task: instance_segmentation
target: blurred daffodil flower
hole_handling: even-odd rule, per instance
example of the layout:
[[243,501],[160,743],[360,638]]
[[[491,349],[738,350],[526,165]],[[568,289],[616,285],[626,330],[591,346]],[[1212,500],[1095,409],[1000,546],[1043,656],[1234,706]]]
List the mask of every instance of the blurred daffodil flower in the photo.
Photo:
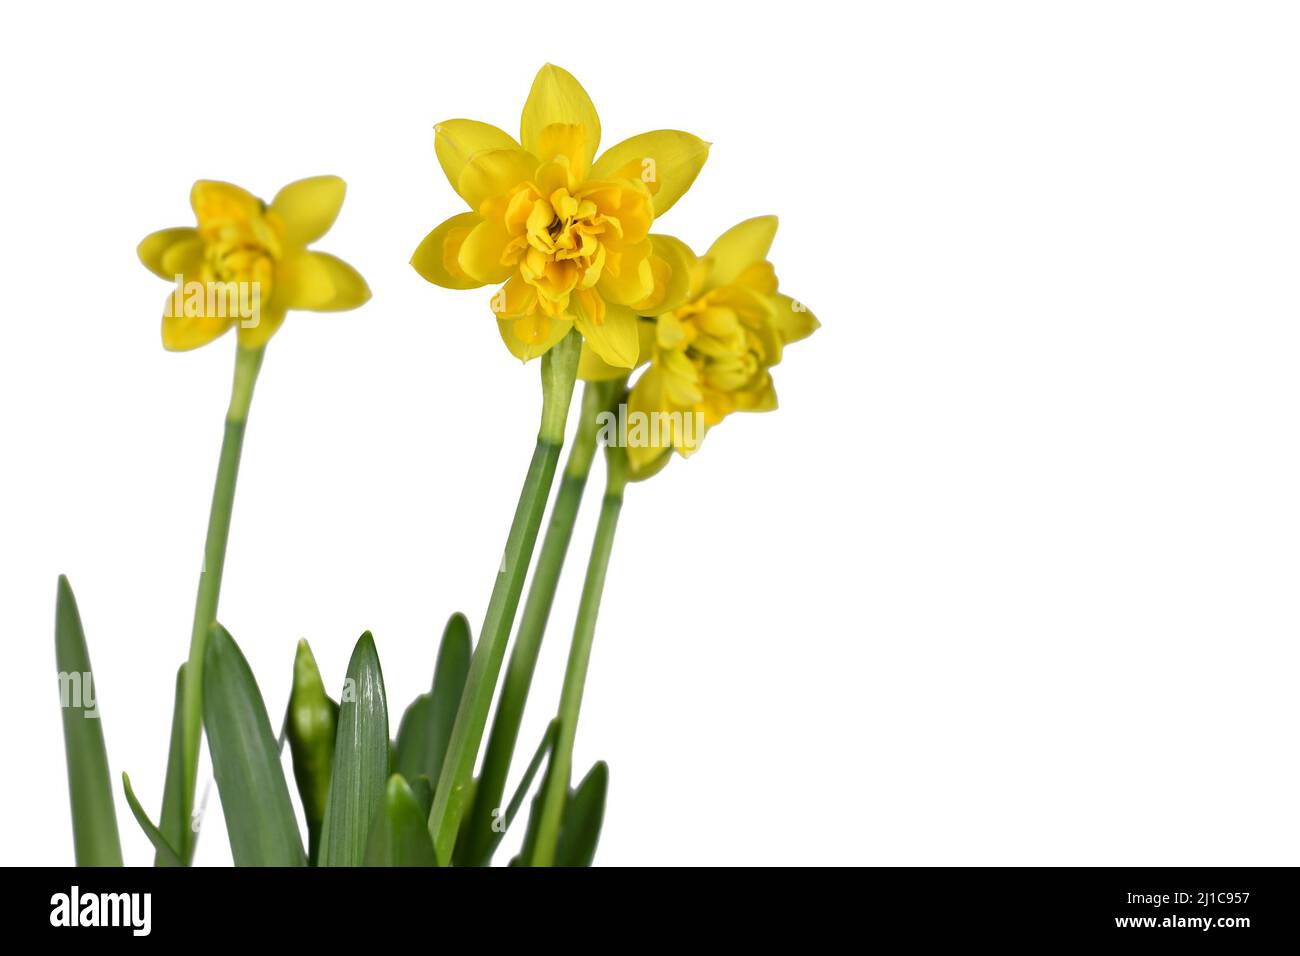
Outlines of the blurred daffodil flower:
[[190,196],[198,227],[167,228],[147,236],[137,248],[141,261],[154,273],[177,284],[165,306],[161,337],[167,350],[187,350],[206,344],[236,326],[240,346],[249,350],[263,347],[282,324],[287,310],[337,311],[355,308],[368,300],[371,294],[363,278],[350,265],[331,255],[306,249],[324,235],[335,221],[344,197],[345,183],[336,176],[321,176],[290,183],[268,205],[239,186],[217,181],[196,181]]
[[523,109],[519,142],[497,127],[467,119],[448,120],[436,126],[435,152],[450,182],[472,210],[444,221],[425,238],[412,256],[412,266],[428,281],[447,288],[468,289],[504,282],[491,301],[505,345],[524,362],[546,352],[576,326],[589,347],[608,364],[630,370],[639,356],[638,316],[676,308],[687,292],[686,263],[679,258],[681,243],[650,233],[651,225],[686,192],[707,158],[709,144],[689,133],[664,129],[626,139],[596,158],[602,126],[591,100],[576,79],[564,70],[548,64],[538,72]]
[[[777,405],[770,369],[781,360],[784,346],[809,336],[820,324],[805,305],[779,292],[774,268],[766,258],[777,228],[777,217],[767,216],[744,221],[721,235],[701,258],[683,246],[678,252],[688,262],[689,286],[684,303],[641,322],[642,360],[649,365],[632,385],[625,416],[642,430],[628,432],[627,454],[635,478],[658,470],[670,449],[688,457],[699,445],[705,432],[734,411],[769,411]],[[578,375],[592,382],[627,376],[627,370],[608,364],[597,352],[584,348]]]

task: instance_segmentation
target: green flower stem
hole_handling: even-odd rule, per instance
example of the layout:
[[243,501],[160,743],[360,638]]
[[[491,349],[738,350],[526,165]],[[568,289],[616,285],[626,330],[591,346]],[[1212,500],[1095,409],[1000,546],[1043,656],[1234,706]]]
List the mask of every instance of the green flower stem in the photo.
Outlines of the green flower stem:
[[183,752],[184,756],[183,799],[178,818],[164,820],[163,832],[183,836],[183,846],[178,846],[179,855],[187,862],[192,858],[195,840],[190,823],[194,802],[203,711],[202,698],[204,651],[210,626],[215,621],[227,547],[235,489],[246,423],[256,381],[264,356],[264,347],[250,350],[237,346],[234,377],[212,502],[194,618],[189,655],[184,677],[183,724]]
[[499,836],[492,828],[499,811],[543,637],[597,445],[598,414],[608,409],[613,396],[621,392],[623,381],[585,385],[580,420],[550,516],[502,686],[465,836],[463,863],[470,865],[487,865]]
[[461,822],[467,809],[474,768],[508,640],[561,451],[581,346],[581,338],[575,330],[543,355],[541,372],[543,397],[542,420],[536,447],[523,485],[501,563],[475,650],[439,777],[428,823],[438,859],[445,864],[450,861]]
[[546,776],[539,824],[531,866],[551,866],[554,862],[565,807],[568,797],[577,722],[590,659],[595,627],[625,488],[628,479],[626,449],[613,446],[607,448],[607,484],[581,596],[560,699],[557,737]]

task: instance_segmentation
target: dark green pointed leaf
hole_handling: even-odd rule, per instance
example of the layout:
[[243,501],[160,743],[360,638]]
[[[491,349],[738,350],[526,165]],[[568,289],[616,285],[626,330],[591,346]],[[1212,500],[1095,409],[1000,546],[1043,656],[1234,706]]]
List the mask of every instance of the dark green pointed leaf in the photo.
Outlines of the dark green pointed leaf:
[[588,867],[593,863],[603,819],[608,783],[608,767],[601,760],[593,766],[576,790],[570,792],[565,808],[556,852],[555,865],[563,867]]
[[367,631],[357,642],[349,666],[340,705],[331,783],[322,836],[320,864],[324,866],[361,866],[371,825],[384,800],[385,784],[389,774],[389,734],[384,685],[379,659],[371,634]]
[[294,665],[294,678],[285,722],[286,732],[292,755],[295,780],[303,808],[309,836],[309,860],[318,862],[321,832],[328,799],[339,707],[327,694],[313,655],[306,641],[299,640]]
[[185,865],[164,835],[149,819],[135,795],[127,774],[123,771],[122,778],[123,786],[128,805],[141,828],[156,850],[156,866],[182,867]]
[[239,647],[224,628],[214,623],[206,641],[203,689],[204,727],[208,737],[214,773],[219,791],[234,861],[237,866],[305,866],[307,861],[279,757],[279,748],[255,679]]
[[410,787],[417,802],[420,806],[426,822],[432,806],[434,791],[434,784],[428,777],[420,776],[409,782]]
[[437,865],[426,818],[417,799],[401,774],[392,774],[385,789],[383,804],[375,818],[369,834],[364,860],[365,866],[396,867],[424,867]]
[[165,853],[160,850],[155,855],[155,866],[163,867],[177,865],[187,865],[192,860],[195,843],[188,821],[184,819],[183,712],[184,676],[186,665],[182,664],[178,670],[175,689],[171,739],[169,749],[164,794],[159,829],[171,853]]
[[102,724],[99,714],[92,671],[76,601],[67,578],[59,576],[56,601],[55,647],[73,827],[75,858],[78,866],[122,866],[122,857]]
[[424,692],[415,698],[404,713],[399,726],[396,742],[396,772],[410,779],[429,775],[432,763],[432,722],[433,718],[432,695]]
[[469,624],[463,614],[455,613],[448,621],[440,643],[431,692],[417,696],[405,711],[399,726],[396,745],[395,770],[411,781],[423,775],[437,781],[467,675],[472,650]]
[[449,618],[440,643],[432,687],[432,701],[429,760],[427,774],[434,782],[439,779],[450,736],[467,678],[472,651],[472,641],[469,623],[463,614],[455,613]]

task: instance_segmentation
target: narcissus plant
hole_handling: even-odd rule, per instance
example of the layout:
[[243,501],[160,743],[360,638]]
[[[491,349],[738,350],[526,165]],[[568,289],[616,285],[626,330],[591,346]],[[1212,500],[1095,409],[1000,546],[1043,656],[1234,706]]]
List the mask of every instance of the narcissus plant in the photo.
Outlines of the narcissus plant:
[[[218,621],[218,604],[245,425],[265,350],[289,310],[330,311],[354,308],[370,298],[365,281],[344,261],[309,248],[331,228],[344,197],[343,181],[329,175],[291,183],[268,204],[227,182],[199,181],[190,196],[198,225],[156,231],[139,244],[139,258],[156,274],[176,284],[163,312],[163,344],[170,350],[193,349],[236,329],[235,368],[187,657],[177,670],[166,784],[156,825],[123,774],[123,794],[159,865],[188,866],[198,841],[195,796],[201,739],[206,736],[236,865],[397,866],[487,865],[520,814],[528,818],[514,865],[584,866],[594,858],[610,780],[601,761],[573,785],[574,742],[603,591],[626,488],[695,450],[704,433],[737,411],[768,411],[777,405],[772,373],[787,347],[819,326],[805,306],[781,292],[768,255],[776,230],[776,217],[753,218],[726,231],[702,256],[654,225],[692,185],[710,146],[690,133],[664,129],[631,137],[600,154],[601,122],[585,90],[563,69],[546,65],[536,76],[524,107],[518,138],[483,122],[451,119],[436,126],[435,151],[449,181],[470,207],[429,232],[411,260],[422,277],[451,290],[497,286],[489,302],[507,349],[522,361],[540,357],[541,422],[476,642],[466,617],[453,613],[442,636],[431,684],[393,721],[376,643],[368,631],[356,642],[342,685],[327,682],[305,640],[298,643],[284,720],[274,723],[238,642]],[[56,643],[78,864],[122,864],[103,729],[94,700],[72,699],[92,679],[84,632],[70,584],[60,577],[56,605]],[[558,706],[508,801],[506,789],[534,671],[588,478],[604,443],[605,483]],[[577,378],[586,380],[576,429],[553,503],[551,497]],[[510,638],[548,503],[551,514],[512,649]],[[287,742],[305,831],[300,830],[281,751]],[[649,423],[610,431],[611,416],[620,423],[639,415]]]

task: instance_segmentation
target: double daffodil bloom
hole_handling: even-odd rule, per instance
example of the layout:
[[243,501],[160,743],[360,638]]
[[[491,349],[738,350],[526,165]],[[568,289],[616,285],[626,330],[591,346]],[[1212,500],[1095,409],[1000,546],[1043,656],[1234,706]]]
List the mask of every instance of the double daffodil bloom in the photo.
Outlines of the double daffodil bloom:
[[260,349],[280,327],[288,310],[339,311],[359,307],[371,296],[364,279],[350,265],[331,255],[306,249],[324,235],[335,221],[344,198],[345,183],[336,176],[322,176],[297,181],[283,188],[268,205],[242,188],[219,181],[196,181],[190,196],[198,226],[165,229],[147,236],[137,248],[141,261],[158,276],[177,282],[165,308],[162,330],[163,345],[170,350],[187,350],[207,344],[236,325],[239,343],[244,349]]
[[504,283],[491,302],[505,345],[524,362],[546,352],[576,326],[589,347],[611,366],[633,369],[640,355],[636,316],[676,309],[687,293],[687,263],[680,258],[681,243],[650,233],[651,225],[686,192],[707,158],[709,144],[686,132],[664,130],[632,136],[595,158],[601,134],[600,120],[586,92],[568,72],[549,64],[538,72],[523,110],[519,142],[495,126],[460,118],[436,126],[435,151],[448,180],[473,211],[448,218],[425,238],[412,256],[412,265],[428,282],[461,290]]
[[[769,370],[781,360],[784,345],[809,336],[820,324],[804,305],[779,291],[775,271],[766,258],[777,228],[777,217],[767,216],[744,221],[721,235],[702,258],[685,249],[682,253],[689,265],[689,290],[684,304],[640,323],[646,369],[634,383],[626,406],[629,421],[642,416],[644,440],[628,441],[628,460],[634,473],[653,469],[670,448],[687,457],[698,448],[705,432],[733,412],[773,410],[778,402]],[[584,350],[579,369],[580,377],[598,382],[627,374],[603,361],[600,355]]]

